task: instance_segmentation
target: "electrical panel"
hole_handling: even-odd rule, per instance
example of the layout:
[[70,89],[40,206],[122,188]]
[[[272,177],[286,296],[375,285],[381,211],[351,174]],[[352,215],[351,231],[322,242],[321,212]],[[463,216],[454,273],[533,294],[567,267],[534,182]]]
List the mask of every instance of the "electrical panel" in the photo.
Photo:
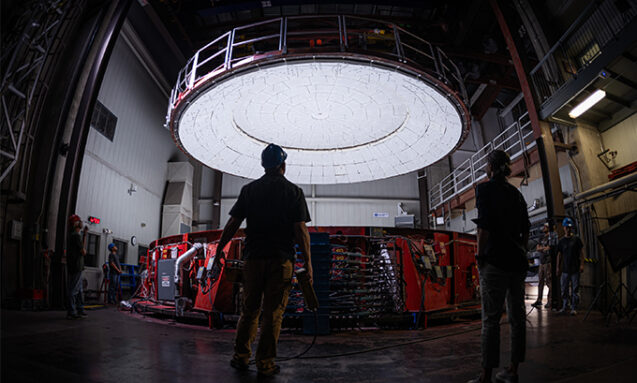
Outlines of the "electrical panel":
[[176,259],[168,259],[164,260],[160,260],[158,263],[158,300],[174,300],[175,296],[175,284],[174,279],[175,265]]

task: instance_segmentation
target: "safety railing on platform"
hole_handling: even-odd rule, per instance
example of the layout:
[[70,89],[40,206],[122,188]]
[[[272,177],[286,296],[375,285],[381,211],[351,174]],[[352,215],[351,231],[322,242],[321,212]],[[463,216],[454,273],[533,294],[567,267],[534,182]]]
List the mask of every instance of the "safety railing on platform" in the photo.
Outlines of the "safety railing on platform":
[[621,1],[607,0],[599,1],[591,1],[557,42],[531,71],[530,75],[538,97],[543,106],[548,102],[551,96],[573,79],[577,77],[578,73],[587,67],[602,54],[605,46],[616,38],[619,34],[637,15],[637,0],[629,0]]
[[328,53],[346,53],[361,54],[371,58],[378,57],[394,61],[398,65],[405,64],[424,72],[439,80],[459,95],[462,100],[467,104],[467,95],[463,79],[457,66],[442,50],[429,42],[389,22],[351,16],[335,15],[333,16],[301,16],[277,18],[235,28],[218,37],[198,50],[179,73],[176,84],[171,93],[166,122],[169,123],[171,113],[183,96],[204,82],[241,66],[263,59],[280,57],[291,54],[306,55],[311,58],[313,54]]
[[456,167],[451,173],[429,189],[429,205],[431,209],[437,209],[453,198],[468,190],[486,177],[486,167],[488,154],[492,151],[497,149],[502,150],[508,153],[512,160],[514,160],[526,154],[529,150],[535,146],[531,124],[527,113],[525,112],[513,123],[486,145],[477,151],[468,159]]

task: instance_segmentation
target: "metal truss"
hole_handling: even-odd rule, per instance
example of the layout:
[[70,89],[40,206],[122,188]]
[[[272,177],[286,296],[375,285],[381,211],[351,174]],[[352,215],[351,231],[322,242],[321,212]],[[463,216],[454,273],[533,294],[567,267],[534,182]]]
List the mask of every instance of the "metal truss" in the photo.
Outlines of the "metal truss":
[[42,73],[52,48],[55,44],[59,29],[72,6],[72,1],[49,0],[51,1],[33,1],[29,6],[23,17],[17,22],[13,34],[3,42],[2,53],[0,60],[1,71],[0,102],[0,183],[7,177],[20,159],[28,133],[38,92],[42,87]]

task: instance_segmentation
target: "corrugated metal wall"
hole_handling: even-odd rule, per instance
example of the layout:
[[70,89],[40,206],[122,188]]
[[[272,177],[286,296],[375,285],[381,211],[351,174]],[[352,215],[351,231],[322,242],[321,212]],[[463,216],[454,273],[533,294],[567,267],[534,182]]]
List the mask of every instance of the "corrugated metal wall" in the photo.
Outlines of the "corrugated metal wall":
[[[90,232],[101,236],[98,266],[105,261],[107,254],[106,246],[114,238],[128,242],[126,263],[137,264],[139,245],[146,246],[159,236],[162,196],[166,183],[167,162],[177,151],[168,131],[163,127],[167,101],[126,43],[119,38],[108,66],[98,98],[118,119],[113,143],[93,128],[89,133],[80,181],[76,213],[86,220],[89,215],[101,218],[100,225],[90,225]],[[89,281],[89,289],[97,289],[96,280],[90,276],[101,274],[101,269],[87,269],[85,276]],[[133,235],[137,237],[138,246],[131,245],[130,239]],[[129,194],[131,184],[135,185],[137,191]],[[103,234],[103,229],[111,230],[112,234]]]

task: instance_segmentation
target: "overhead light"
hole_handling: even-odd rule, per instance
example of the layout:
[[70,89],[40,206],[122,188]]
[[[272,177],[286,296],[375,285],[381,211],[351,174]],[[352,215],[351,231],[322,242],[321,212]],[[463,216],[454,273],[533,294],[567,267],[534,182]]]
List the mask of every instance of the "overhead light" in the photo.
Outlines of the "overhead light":
[[578,105],[569,112],[569,116],[574,119],[581,115],[589,109],[596,104],[606,96],[606,92],[599,89],[593,93]]
[[419,170],[447,156],[461,141],[464,127],[463,119],[451,96],[442,92],[425,80],[391,68],[377,66],[372,62],[362,63],[350,61],[302,61],[298,60],[259,68],[230,76],[199,93],[179,116],[174,126],[174,136],[184,151],[208,166],[240,177],[257,178],[263,174],[259,154],[270,143],[280,144],[288,153],[286,176],[293,182],[304,184],[330,184],[359,182],[385,178]]

